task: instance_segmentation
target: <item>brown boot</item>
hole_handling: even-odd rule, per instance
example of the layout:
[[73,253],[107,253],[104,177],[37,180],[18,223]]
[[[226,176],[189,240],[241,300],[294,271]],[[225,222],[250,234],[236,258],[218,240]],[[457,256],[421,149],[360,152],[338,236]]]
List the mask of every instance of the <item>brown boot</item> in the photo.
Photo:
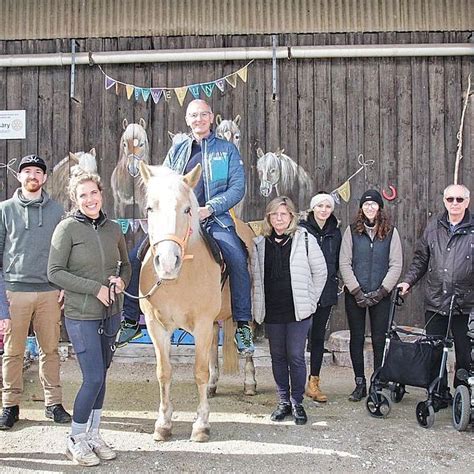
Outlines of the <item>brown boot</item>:
[[311,398],[315,401],[324,403],[327,402],[327,397],[321,390],[319,386],[320,380],[320,376],[310,376],[307,386],[306,391],[306,395]]

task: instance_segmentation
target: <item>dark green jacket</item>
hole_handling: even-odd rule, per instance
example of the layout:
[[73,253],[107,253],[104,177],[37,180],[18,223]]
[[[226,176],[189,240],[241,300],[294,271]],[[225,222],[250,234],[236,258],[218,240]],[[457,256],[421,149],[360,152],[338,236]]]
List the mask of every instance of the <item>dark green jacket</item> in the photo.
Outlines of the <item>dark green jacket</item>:
[[[82,320],[96,320],[102,318],[105,307],[96,296],[102,285],[108,286],[108,278],[115,274],[117,261],[122,261],[121,277],[127,286],[130,278],[131,270],[128,258],[126,244],[119,225],[105,218],[100,219],[97,225],[92,224],[89,220],[75,216],[69,216],[60,223],[53,234],[48,265],[48,276],[51,282],[65,290],[65,314],[68,318]],[[111,314],[116,314],[121,311],[123,303],[123,296],[119,294],[111,308]]]

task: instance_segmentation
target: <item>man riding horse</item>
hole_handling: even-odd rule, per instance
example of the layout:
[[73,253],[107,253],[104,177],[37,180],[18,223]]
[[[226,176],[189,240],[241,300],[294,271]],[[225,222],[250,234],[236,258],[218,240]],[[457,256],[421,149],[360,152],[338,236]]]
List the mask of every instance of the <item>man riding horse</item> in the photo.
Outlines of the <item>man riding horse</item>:
[[[192,136],[172,146],[168,153],[163,165],[167,166],[181,174],[186,174],[200,162],[203,171],[199,182],[194,189],[199,205],[199,216],[202,224],[218,243],[228,270],[230,286],[233,319],[237,322],[235,340],[239,353],[243,355],[252,354],[254,350],[252,331],[249,323],[252,319],[251,310],[251,286],[247,263],[247,254],[242,242],[236,232],[234,222],[228,211],[243,198],[245,191],[245,172],[241,157],[235,145],[217,137],[211,129],[214,118],[211,108],[204,100],[197,99],[192,101],[188,106],[185,119],[192,132]],[[125,318],[119,336],[119,347],[136,336],[139,326],[134,315],[125,313]],[[129,289],[136,295],[138,288],[138,275],[135,275],[135,286]]]

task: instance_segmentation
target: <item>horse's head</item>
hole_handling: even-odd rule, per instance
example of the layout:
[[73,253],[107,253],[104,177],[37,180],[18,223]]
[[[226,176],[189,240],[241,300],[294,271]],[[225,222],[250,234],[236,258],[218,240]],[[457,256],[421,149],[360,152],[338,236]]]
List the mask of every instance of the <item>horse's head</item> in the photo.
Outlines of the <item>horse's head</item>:
[[170,131],[168,131],[168,135],[172,143],[172,146],[175,146],[190,138],[190,134],[189,133],[181,132],[174,133]]
[[122,123],[124,131],[122,135],[120,143],[121,151],[121,155],[125,158],[127,165],[127,170],[132,177],[137,177],[139,174],[138,162],[142,161],[148,164],[149,158],[149,145],[146,130],[146,122],[142,117],[138,124],[134,123],[128,124],[128,122],[125,118]]
[[257,162],[257,167],[260,183],[260,192],[263,197],[269,197],[274,187],[276,188],[281,178],[281,163],[280,158],[284,150],[278,150],[275,153],[271,152],[264,153],[262,149],[258,147],[257,152],[258,159]]
[[96,151],[93,147],[88,153],[80,151],[75,153],[69,152],[69,157],[71,166],[70,173],[72,174],[78,171],[79,168],[87,172],[94,173],[98,172],[97,166]]
[[183,261],[191,257],[185,253],[189,242],[199,234],[198,204],[193,189],[201,176],[201,166],[197,165],[191,172],[184,176],[178,174],[167,167],[159,166],[149,166],[140,161],[139,166],[141,176],[146,187],[146,206],[148,221],[148,230],[154,269],[159,278],[169,280],[178,278]]
[[232,143],[240,150],[240,131],[239,126],[241,119],[240,115],[237,115],[234,120],[222,120],[221,114],[216,114],[216,121],[217,127],[215,133],[219,138],[224,139]]

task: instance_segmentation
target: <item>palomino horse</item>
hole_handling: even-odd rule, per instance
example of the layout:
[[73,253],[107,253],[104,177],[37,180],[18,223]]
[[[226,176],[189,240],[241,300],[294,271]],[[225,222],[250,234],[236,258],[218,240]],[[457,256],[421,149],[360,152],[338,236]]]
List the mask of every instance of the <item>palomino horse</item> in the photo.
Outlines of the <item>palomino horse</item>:
[[143,214],[144,192],[144,188],[138,165],[141,162],[149,163],[149,144],[146,129],[146,123],[142,117],[138,124],[134,123],[129,124],[125,118],[122,123],[124,131],[120,140],[120,152],[119,159],[116,166],[111,175],[111,183],[114,199],[114,209],[116,218],[131,217],[125,215],[127,211],[127,206],[133,206],[137,204],[139,208],[140,214]]
[[[223,120],[220,114],[217,114],[215,118],[217,126],[215,132],[217,137],[224,139],[234,144],[240,153],[240,143],[241,135],[239,125],[240,127],[241,117],[242,116],[238,115],[232,120],[227,119]],[[242,218],[243,208],[243,204],[245,199],[245,195],[240,202],[233,208],[235,214],[238,218]]]
[[[208,384],[210,377],[210,354],[215,332],[213,327],[216,320],[226,320],[226,333],[230,335],[231,317],[229,284],[221,294],[221,270],[209,251],[201,234],[198,212],[198,204],[192,188],[197,184],[201,173],[201,166],[197,165],[188,175],[182,176],[165,167],[144,165],[143,161],[140,165],[140,172],[146,187],[146,202],[150,247],[143,262],[140,277],[140,295],[146,295],[141,300],[140,306],[145,315],[147,327],[154,345],[157,361],[157,376],[160,387],[160,403],[153,439],[160,441],[168,440],[171,435],[173,409],[170,399],[171,373],[170,354],[170,337],[175,328],[182,328],[194,335],[195,343],[195,378],[198,389],[199,401],[196,420],[193,425],[191,440],[200,442],[209,440],[210,427],[209,422]],[[236,357],[236,349],[230,337],[225,337],[223,352]]]
[[264,153],[262,149],[258,147],[257,152],[258,159],[257,162],[257,169],[260,181],[260,192],[262,196],[269,197],[274,189],[277,196],[284,195],[292,197],[296,197],[295,201],[300,204],[303,203],[303,207],[308,205],[309,200],[313,193],[313,181],[304,169],[288,156],[284,154],[284,150],[277,150],[275,153],[271,152]]
[[67,188],[70,176],[76,172],[79,168],[87,172],[97,173],[97,166],[96,151],[93,147],[88,153],[81,151],[75,153],[69,152],[69,155],[64,158],[53,167],[52,172],[45,184],[45,189],[51,197],[62,205],[65,210],[69,210],[71,206],[71,201],[68,195]]

